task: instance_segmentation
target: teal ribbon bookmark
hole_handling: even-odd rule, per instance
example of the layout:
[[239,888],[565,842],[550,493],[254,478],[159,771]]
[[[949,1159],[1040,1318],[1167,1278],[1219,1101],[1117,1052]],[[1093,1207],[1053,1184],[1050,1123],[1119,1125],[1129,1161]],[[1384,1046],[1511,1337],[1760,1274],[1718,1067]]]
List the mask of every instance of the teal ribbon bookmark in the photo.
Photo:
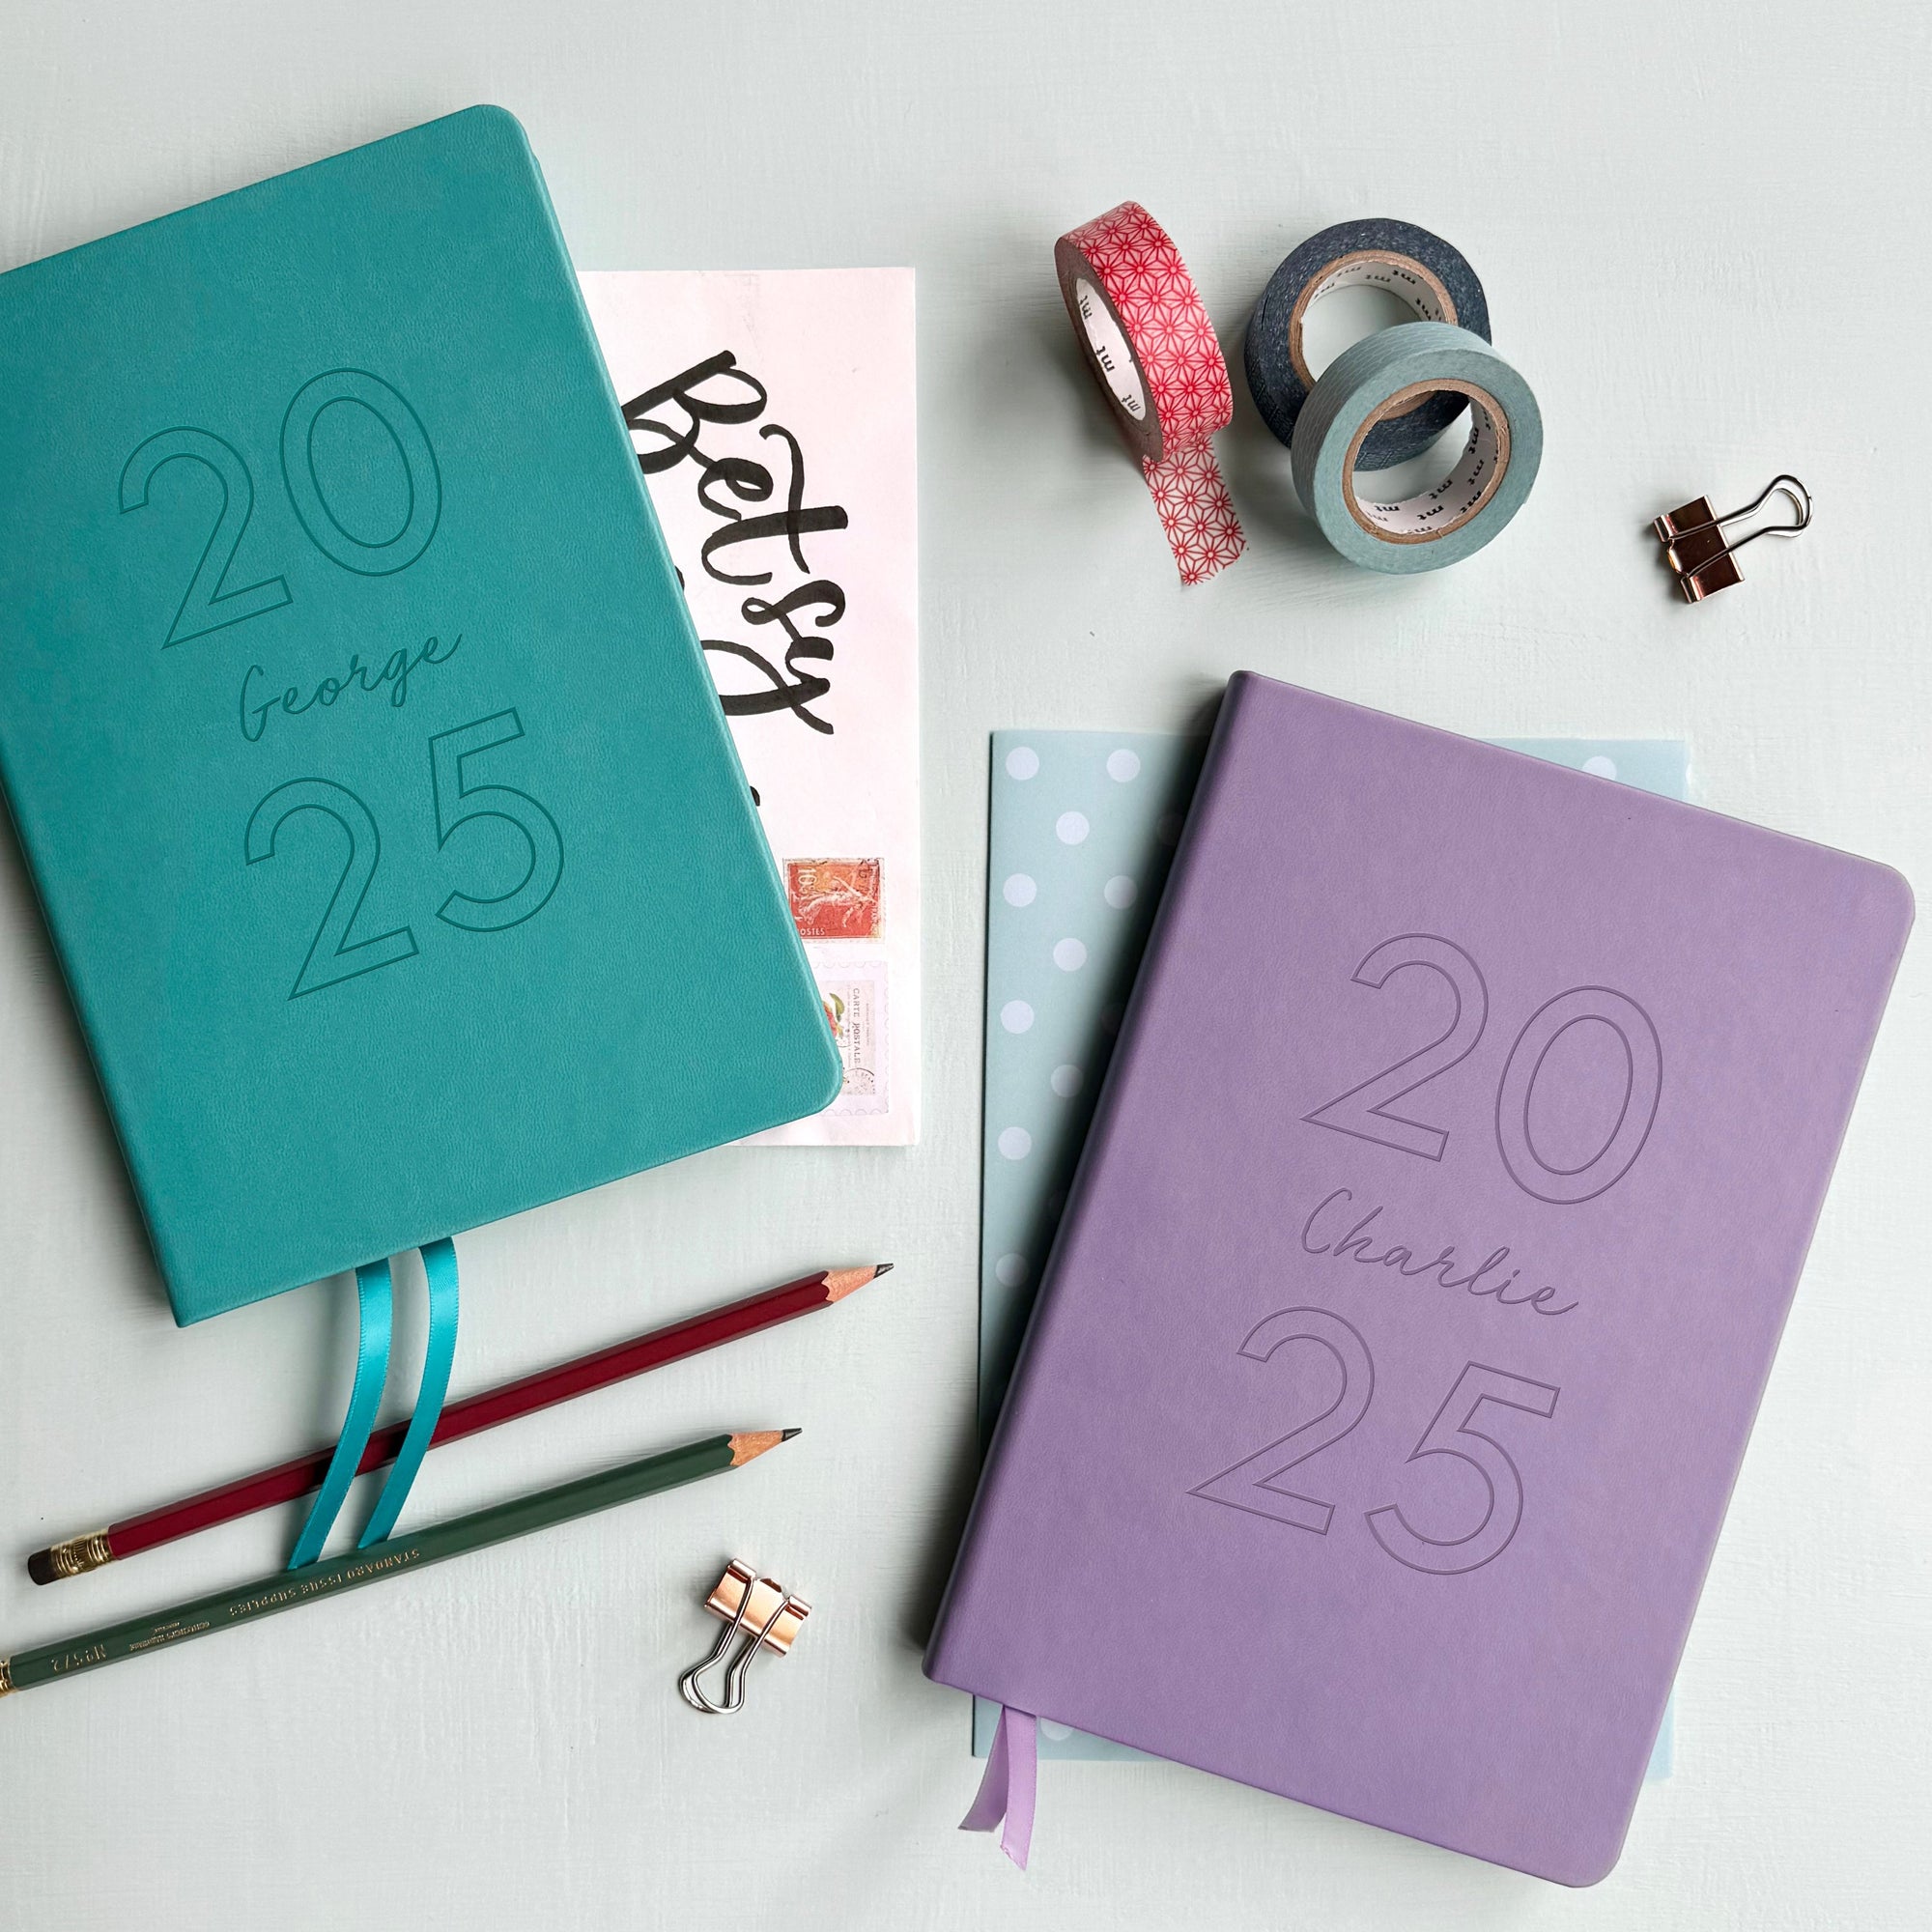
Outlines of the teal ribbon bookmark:
[[344,1423],[325,1480],[312,1504],[288,1566],[293,1571],[318,1559],[359,1466],[371,1434],[385,1384],[391,1343],[393,1295],[390,1264],[386,1259],[355,1269],[358,1297],[358,1351],[354,1382]]
[[434,1435],[447,1394],[456,1344],[459,1310],[458,1272],[453,1241],[445,1237],[420,1249],[428,1286],[429,1319],[424,1360],[415,1409],[381,1496],[357,1546],[361,1549],[385,1539],[393,1529]]
[[[293,1571],[318,1560],[366,1453],[387,1378],[393,1324],[393,1287],[390,1262],[385,1259],[356,1268],[359,1352],[344,1423],[323,1485],[316,1495],[288,1566]],[[451,1374],[459,1317],[458,1268],[452,1240],[440,1239],[421,1249],[429,1293],[429,1325],[417,1402],[402,1446],[358,1547],[365,1548],[385,1538],[394,1527],[440,1419]]]

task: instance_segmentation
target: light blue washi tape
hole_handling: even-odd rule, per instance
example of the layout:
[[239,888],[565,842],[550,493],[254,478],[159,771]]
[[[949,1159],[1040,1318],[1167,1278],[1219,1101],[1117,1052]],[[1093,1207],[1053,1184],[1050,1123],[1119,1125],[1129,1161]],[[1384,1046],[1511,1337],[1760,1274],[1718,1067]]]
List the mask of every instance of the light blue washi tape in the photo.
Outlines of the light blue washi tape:
[[[1485,546],[1508,525],[1530,492],[1543,453],[1540,411],[1526,383],[1483,337],[1448,324],[1421,321],[1369,335],[1344,351],[1318,380],[1294,425],[1291,461],[1296,493],[1331,546],[1349,561],[1379,573],[1406,574],[1452,565]],[[1470,402],[1471,433],[1447,479],[1398,502],[1357,498],[1353,477],[1362,444],[1378,424],[1413,408],[1420,396],[1444,389],[1461,392]]]
[[[358,1352],[353,1386],[343,1426],[324,1482],[311,1506],[288,1566],[293,1571],[318,1560],[365,1457],[386,1381],[393,1324],[393,1283],[387,1259],[357,1267]],[[451,1374],[459,1317],[458,1270],[453,1242],[445,1238],[427,1244],[421,1249],[429,1295],[429,1318],[423,1369],[414,1411],[377,1505],[357,1545],[364,1548],[386,1538],[395,1525],[440,1420]]]

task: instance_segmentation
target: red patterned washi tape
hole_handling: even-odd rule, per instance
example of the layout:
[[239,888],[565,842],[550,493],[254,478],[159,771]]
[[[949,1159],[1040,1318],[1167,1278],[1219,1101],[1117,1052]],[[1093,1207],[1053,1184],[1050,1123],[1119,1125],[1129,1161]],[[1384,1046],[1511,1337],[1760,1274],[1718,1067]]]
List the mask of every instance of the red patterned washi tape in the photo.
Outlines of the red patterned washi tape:
[[1232,391],[1227,364],[1191,277],[1173,241],[1145,209],[1130,200],[1060,238],[1054,253],[1062,291],[1079,340],[1141,465],[1184,583],[1202,582],[1235,560],[1246,546],[1244,536],[1211,449],[1212,435],[1233,419]]

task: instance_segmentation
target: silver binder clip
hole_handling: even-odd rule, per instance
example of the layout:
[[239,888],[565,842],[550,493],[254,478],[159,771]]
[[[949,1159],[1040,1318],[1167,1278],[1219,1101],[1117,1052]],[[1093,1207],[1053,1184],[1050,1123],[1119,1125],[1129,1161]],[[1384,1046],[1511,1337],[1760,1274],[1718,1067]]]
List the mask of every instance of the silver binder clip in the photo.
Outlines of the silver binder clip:
[[[727,1625],[706,1658],[681,1674],[677,1686],[688,1704],[704,1715],[734,1714],[744,1704],[744,1681],[752,1662],[764,1649],[781,1656],[787,1654],[810,1611],[810,1605],[770,1579],[758,1577],[753,1568],[734,1558],[703,1607]],[[746,1639],[725,1671],[722,1701],[713,1702],[702,1687],[702,1677],[718,1664],[742,1630]]]
[[[1808,492],[1797,477],[1780,473],[1749,505],[1721,517],[1715,515],[1707,497],[1700,497],[1654,520],[1653,529],[1664,551],[1665,559],[1687,601],[1694,603],[1743,581],[1735,554],[1747,544],[1763,535],[1793,536],[1810,524],[1812,508]],[[1731,542],[1724,536],[1724,526],[1755,514],[1775,493],[1788,499],[1796,515],[1794,523],[1763,525]]]

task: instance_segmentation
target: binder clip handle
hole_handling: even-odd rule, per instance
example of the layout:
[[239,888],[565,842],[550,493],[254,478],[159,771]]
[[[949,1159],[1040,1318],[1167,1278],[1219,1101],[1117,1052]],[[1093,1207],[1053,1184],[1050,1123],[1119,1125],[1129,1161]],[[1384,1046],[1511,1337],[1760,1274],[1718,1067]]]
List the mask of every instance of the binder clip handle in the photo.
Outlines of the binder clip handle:
[[[1812,514],[1811,498],[1804,485],[1793,475],[1780,472],[1750,504],[1720,517],[1713,512],[1708,497],[1699,497],[1655,519],[1652,526],[1687,602],[1694,603],[1743,581],[1735,559],[1737,552],[1762,535],[1791,537],[1808,526]],[[1776,494],[1790,502],[1796,520],[1760,526],[1732,542],[1726,539],[1723,527],[1754,515]]]
[[[726,1625],[707,1657],[679,1675],[678,1688],[686,1702],[703,1715],[730,1715],[741,1709],[745,1700],[744,1685],[751,1663],[767,1648],[781,1657],[787,1654],[810,1609],[809,1605],[735,1558],[703,1606]],[[715,1702],[704,1688],[703,1679],[722,1660],[741,1632],[745,1637],[735,1657],[725,1668],[722,1698]]]

